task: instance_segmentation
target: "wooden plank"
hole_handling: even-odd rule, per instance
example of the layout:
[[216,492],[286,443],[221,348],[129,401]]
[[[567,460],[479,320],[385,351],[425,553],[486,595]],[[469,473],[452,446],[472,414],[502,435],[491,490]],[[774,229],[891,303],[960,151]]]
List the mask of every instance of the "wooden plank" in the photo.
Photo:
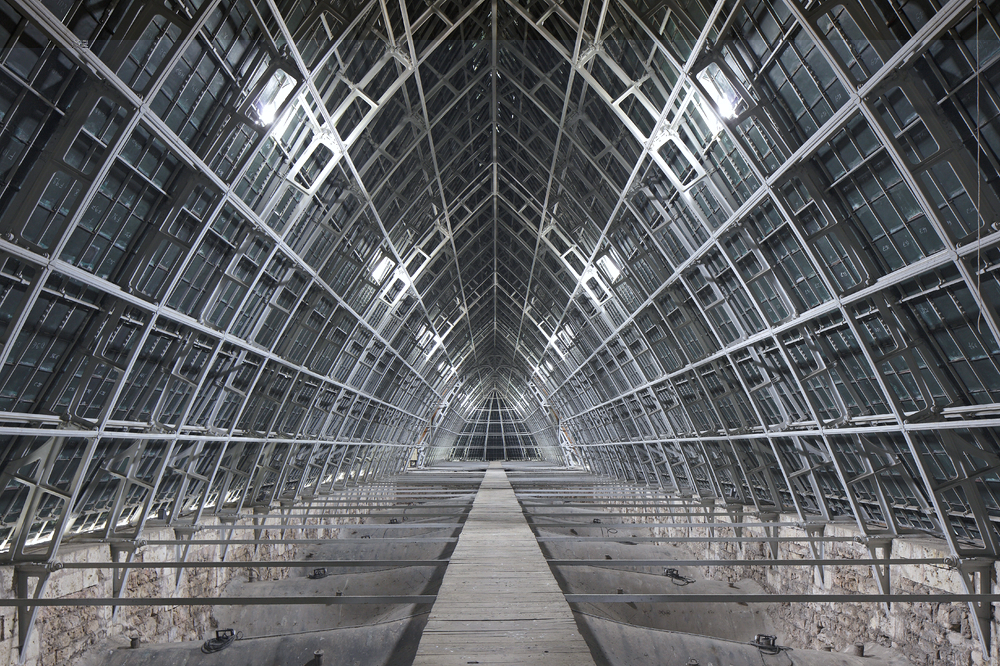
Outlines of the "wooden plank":
[[504,471],[498,463],[490,463],[450,561],[419,645],[413,666],[443,666],[477,664],[544,664],[554,666],[592,666],[594,661],[561,591],[530,530]]

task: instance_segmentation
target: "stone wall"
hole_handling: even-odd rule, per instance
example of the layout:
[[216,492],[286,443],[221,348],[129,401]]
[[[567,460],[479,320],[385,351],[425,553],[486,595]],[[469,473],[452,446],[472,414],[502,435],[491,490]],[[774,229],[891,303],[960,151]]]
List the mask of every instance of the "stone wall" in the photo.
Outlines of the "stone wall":
[[[794,647],[818,649],[828,645],[838,652],[857,642],[874,643],[889,647],[906,656],[913,664],[966,666],[1000,662],[997,619],[991,621],[990,655],[984,656],[966,603],[893,603],[887,613],[882,603],[785,603],[772,605],[772,619],[780,629],[779,642]],[[804,594],[878,594],[878,586],[870,566],[826,566],[821,579],[815,567],[769,566],[762,562],[761,566],[704,567],[703,576],[733,582],[751,578],[775,593]],[[944,564],[920,564],[891,567],[891,593],[967,593],[959,572]],[[771,557],[763,528],[743,528],[742,536],[760,538],[761,542],[713,542],[677,544],[688,549],[693,560],[762,559]],[[871,559],[867,547],[851,540],[860,534],[852,523],[826,525],[824,536],[849,537],[851,541],[825,542],[821,556],[827,559]],[[892,540],[891,559],[939,559],[949,556],[945,542],[927,537],[906,537]],[[780,542],[778,558],[786,560],[814,558],[809,544]],[[708,528],[666,528],[649,528],[651,536],[677,537],[706,535]],[[716,515],[715,536],[735,536],[735,529],[724,524],[736,521]],[[803,529],[782,526],[778,536],[806,536]],[[666,523],[672,520],[662,517],[635,518],[634,523]],[[783,514],[777,522],[795,523],[800,520],[793,514]],[[755,515],[744,515],[742,523],[759,522]],[[700,517],[689,519],[702,524],[708,520]],[[619,510],[609,505],[608,512]],[[688,520],[679,516],[676,522]]]
[[[210,606],[170,606],[121,607],[114,618],[110,607],[48,607],[40,609],[27,649],[26,666],[65,666],[75,664],[88,652],[93,653],[97,646],[127,645],[131,637],[138,636],[145,642],[164,642],[186,640],[202,640],[213,635],[217,625]],[[125,597],[212,597],[221,595],[231,578],[248,578],[249,567],[185,569],[177,585],[177,569],[152,568],[132,569],[127,579]],[[44,598],[96,598],[113,596],[111,569],[63,569],[51,574]],[[228,562],[247,562],[251,560],[283,560],[296,558],[296,545],[262,544],[255,555],[251,545],[231,545],[225,557]],[[1,608],[0,613],[0,666],[18,664],[18,643],[15,608]],[[108,563],[111,559],[109,546],[102,544],[83,546],[69,543],[60,549],[57,560],[63,562]],[[178,561],[180,554],[175,546],[147,545],[137,551],[134,561],[147,562]],[[288,531],[285,537],[300,539],[336,539],[340,529],[322,525],[320,520],[308,519],[306,525],[317,525],[316,529]],[[221,561],[222,545],[193,545],[185,558],[190,562]],[[12,567],[0,567],[0,597],[15,598]],[[174,529],[148,525],[142,539],[151,541],[176,539]],[[255,569],[254,576],[263,580],[283,578],[288,575],[288,568]],[[271,529],[262,531],[261,539],[281,539],[281,530]],[[235,530],[232,539],[252,539],[254,530]],[[200,532],[195,538],[217,539],[222,532],[214,530]],[[364,519],[341,519],[339,525],[362,523]],[[252,519],[237,520],[236,525],[252,525]],[[207,526],[220,524],[212,518],[201,521]],[[276,522],[280,512],[274,509],[269,517]]]

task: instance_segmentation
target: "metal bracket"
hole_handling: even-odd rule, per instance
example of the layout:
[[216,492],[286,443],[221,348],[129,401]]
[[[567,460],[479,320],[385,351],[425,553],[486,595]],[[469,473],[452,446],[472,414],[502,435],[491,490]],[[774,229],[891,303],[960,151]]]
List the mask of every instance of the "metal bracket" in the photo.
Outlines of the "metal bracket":
[[[887,595],[891,592],[890,568],[888,561],[891,556],[893,538],[889,536],[857,536],[854,540],[866,546],[870,554],[871,559],[884,561],[886,563],[872,564],[872,570],[880,593]],[[888,615],[890,609],[890,603],[886,602],[882,605]]]
[[[715,511],[714,510],[716,503],[716,499],[713,497],[705,497],[700,500],[700,504],[706,510],[706,522],[713,525],[715,522],[714,515]],[[709,535],[715,537],[715,527],[709,527]]]
[[[245,517],[241,514],[234,513],[230,514],[221,514],[217,515],[219,522],[224,525],[231,526],[235,525],[236,521]],[[227,544],[221,547],[220,561],[225,561],[229,545]],[[221,536],[224,539],[228,541],[233,535],[233,530],[229,529],[228,532],[223,532]]]
[[[809,546],[814,559],[821,560],[825,559],[825,542],[817,538],[824,536],[826,523],[811,523],[807,522],[802,526],[808,537],[817,539],[809,542]],[[816,565],[814,569],[821,585],[825,585],[825,574],[824,565]]]
[[[996,561],[990,558],[982,557],[965,558],[949,557],[944,561],[960,573],[967,592],[971,594],[992,594],[995,580],[995,569]],[[990,654],[992,609],[992,603],[984,601],[969,601],[968,605],[971,615],[976,618],[975,628],[985,656]]]
[[[738,525],[742,524],[744,519],[744,505],[741,503],[731,503],[727,502],[725,506],[726,511],[729,515],[731,523]],[[740,539],[743,535],[743,528],[738,526],[734,528],[736,537]]]
[[[260,528],[254,530],[255,540],[259,542],[264,529],[261,525],[271,511],[271,506],[268,504],[258,504],[253,506],[253,521],[254,525]],[[254,545],[254,555],[256,555],[259,545]]]
[[[772,559],[779,560],[779,546],[778,537],[780,528],[776,525],[769,527],[765,525],[764,529],[767,536],[766,540],[768,544]],[[761,522],[764,523],[770,522],[775,523],[780,519],[780,514],[776,512],[761,512],[758,514]]]
[[[178,541],[189,542],[192,540],[194,534],[202,530],[202,526],[198,525],[175,525],[173,528],[175,533],[175,537]],[[185,562],[190,549],[190,544],[185,542],[183,546],[179,543],[176,547],[176,556],[178,561]],[[178,569],[175,575],[175,593],[179,592],[184,569]]]
[[[23,564],[15,565],[14,570],[15,594],[20,599],[41,599],[45,591],[51,572],[63,569],[63,563],[55,561],[43,564]],[[19,644],[18,664],[24,664],[26,659],[28,643],[33,630],[39,606],[18,605],[17,610],[17,620]],[[34,589],[29,592],[30,579],[35,579]]]
[[[117,541],[109,544],[111,562],[116,563],[132,563],[138,549],[146,545],[145,540],[129,540],[127,541]],[[113,567],[112,572],[112,579],[113,597],[117,599],[122,598],[129,573],[131,569],[127,567]],[[112,622],[116,621],[119,608],[118,606],[112,606]]]

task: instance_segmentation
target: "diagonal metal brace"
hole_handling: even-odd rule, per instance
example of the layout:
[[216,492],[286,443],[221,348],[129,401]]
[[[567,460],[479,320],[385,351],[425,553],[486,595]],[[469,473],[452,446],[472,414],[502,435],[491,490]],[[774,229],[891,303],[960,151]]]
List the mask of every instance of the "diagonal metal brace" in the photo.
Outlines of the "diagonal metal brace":
[[[201,531],[202,526],[198,525],[174,525],[174,530],[177,542],[176,547],[176,560],[182,562],[186,562],[190,549],[190,544],[195,534]],[[183,569],[178,569],[175,575],[175,594],[179,593],[184,571]]]
[[[56,561],[43,564],[19,564],[14,567],[15,589],[18,599],[40,599],[43,595],[52,572],[60,570],[64,567],[61,562]],[[27,654],[27,649],[39,608],[39,605],[18,605],[17,610],[17,620],[19,643],[19,651],[18,664],[24,664]],[[31,579],[35,581],[34,587],[29,591]]]
[[259,549],[259,542],[264,529],[264,522],[271,511],[271,504],[258,504],[253,506],[253,525],[260,527],[254,530],[254,539],[258,542],[254,547],[254,555],[255,557]]
[[[967,592],[971,594],[992,594],[995,580],[995,559],[984,557],[961,558],[947,557],[944,562],[953,567],[960,573]],[[985,656],[990,654],[992,607],[992,603],[987,601],[969,601],[968,605],[971,615],[976,618],[975,628]]]
[[[880,593],[886,595],[890,594],[890,587],[891,583],[889,562],[892,550],[892,537],[884,536],[857,536],[854,540],[865,545],[869,551],[871,559],[880,561],[872,566],[873,575]],[[888,616],[890,609],[890,602],[884,602],[883,607]]]
[[[826,524],[824,523],[808,522],[803,525],[803,529],[810,538],[815,538],[817,539],[808,543],[814,559],[819,560],[825,559],[825,542],[819,539],[824,536]],[[819,580],[821,586],[825,584],[825,570],[823,565],[819,564],[813,568]]]
[[738,538],[743,536],[743,530],[742,526],[744,518],[744,505],[739,502],[727,502],[725,505],[725,511],[729,514],[730,520],[733,523],[740,526],[734,527],[735,535]]
[[[132,563],[137,550],[146,545],[145,540],[124,540],[119,542],[113,542],[109,544],[111,561],[115,563]],[[122,598],[131,567],[112,567],[112,586],[114,598],[118,599]],[[116,621],[119,607],[112,606],[112,622]]]
[[[775,560],[780,559],[779,544],[778,540],[779,534],[779,527],[775,525],[773,526],[765,526],[764,530],[766,534],[766,540],[771,554],[771,558]],[[759,518],[762,523],[777,523],[781,515],[776,512],[759,512]]]

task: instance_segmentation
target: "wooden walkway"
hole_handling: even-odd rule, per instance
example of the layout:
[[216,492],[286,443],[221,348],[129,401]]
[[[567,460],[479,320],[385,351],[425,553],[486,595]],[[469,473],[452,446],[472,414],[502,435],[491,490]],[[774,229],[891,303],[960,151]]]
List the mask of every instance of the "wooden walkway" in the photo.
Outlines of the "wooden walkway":
[[553,666],[594,666],[591,654],[577,627],[571,611],[523,515],[505,472],[497,462],[490,464],[446,572],[413,662],[414,666],[443,666],[477,664],[543,664]]

